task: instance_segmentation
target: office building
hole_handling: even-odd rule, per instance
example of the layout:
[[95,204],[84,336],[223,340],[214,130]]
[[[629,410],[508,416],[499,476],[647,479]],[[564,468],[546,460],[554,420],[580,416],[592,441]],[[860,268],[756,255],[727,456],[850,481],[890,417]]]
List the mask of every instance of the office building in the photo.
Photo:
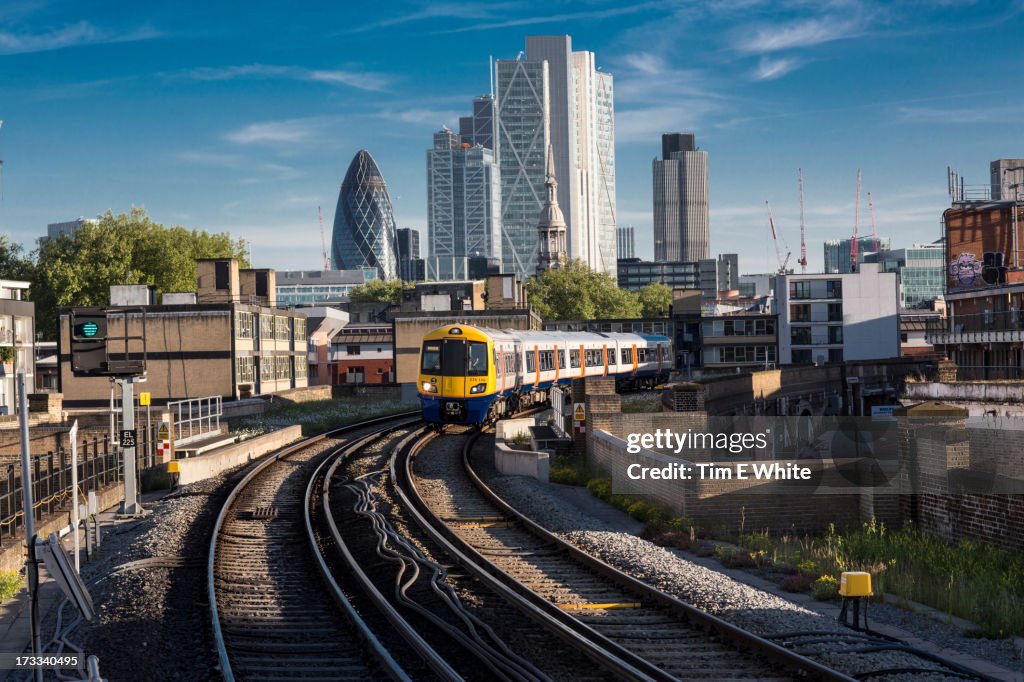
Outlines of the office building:
[[644,261],[638,258],[618,260],[617,278],[619,287],[631,291],[637,291],[645,286],[655,283],[662,283],[674,289],[700,289],[700,274],[699,263],[693,262],[658,262]]
[[497,62],[495,68],[496,95],[496,151],[502,178],[503,253],[506,270],[525,277],[536,270],[536,218],[543,204],[545,156],[549,143],[555,158],[558,203],[563,213],[567,230],[567,252],[569,259],[580,259],[593,269],[616,276],[614,117],[613,78],[596,68],[593,52],[573,51],[570,36],[528,36],[524,59]]
[[26,376],[26,391],[30,393],[34,392],[35,380],[35,351],[34,346],[35,336],[34,303],[24,299],[30,286],[29,282],[0,279],[0,416],[8,416],[16,414],[18,397],[17,392],[17,375],[24,372]]
[[999,159],[990,163],[991,186],[991,200],[996,201],[1024,201],[1024,157],[1015,159]]
[[620,227],[617,228],[617,259],[632,259],[636,257],[635,252],[635,228],[631,224],[630,226]]
[[336,305],[348,299],[349,294],[352,289],[378,277],[378,269],[370,267],[353,270],[333,270],[323,271],[317,270],[277,271],[275,289],[278,304],[284,307]]
[[548,61],[518,60],[496,60],[495,67],[496,98],[495,103],[496,126],[495,151],[500,173],[501,247],[503,270],[523,279],[536,273],[537,241],[536,220],[543,206],[545,191],[546,154],[549,142],[549,96]]
[[778,317],[779,363],[784,364],[809,364],[893,358],[900,356],[899,304],[897,274],[882,272],[876,263],[863,263],[857,273],[779,275],[776,279],[776,310]]
[[[824,272],[828,274],[841,273],[849,273],[853,271],[852,262],[852,238],[837,240],[826,240],[823,245],[824,265]],[[868,262],[867,255],[880,251],[888,251],[890,247],[890,240],[886,237],[879,237],[877,249],[875,245],[875,238],[871,236],[858,237],[858,264]]]
[[739,369],[767,369],[776,367],[778,348],[777,319],[774,315],[744,312],[727,315],[701,316],[701,345],[700,366],[707,370],[732,371]]
[[492,151],[479,145],[471,146],[460,141],[458,135],[445,128],[433,135],[434,146],[427,152],[427,193],[428,245],[429,257],[442,259],[471,257],[500,258],[502,252],[500,215],[501,187],[500,178]]
[[413,263],[421,259],[420,242],[420,231],[409,228],[402,228],[397,230],[397,248],[399,264],[399,277],[404,281],[415,281],[416,269]]
[[380,277],[388,280],[398,277],[396,228],[390,196],[384,179],[373,157],[365,149],[359,151],[351,162],[340,189],[332,235],[332,264],[335,269],[351,270],[369,267],[376,268]]
[[467,117],[459,117],[459,136],[462,142],[471,146],[479,145],[490,150],[494,150],[495,123],[494,108],[494,95],[484,95],[475,98],[472,103],[473,111],[472,115]]
[[882,251],[865,257],[865,262],[874,262],[879,264],[881,270],[887,272],[898,272],[900,277],[900,304],[902,309],[916,308],[941,296],[945,293],[946,270],[944,241],[940,240],[927,244],[916,244],[912,247]]
[[654,236],[654,260],[660,262],[694,262],[708,258],[710,251],[708,198],[708,165],[707,152],[696,149],[695,136],[691,133],[672,133],[662,135],[662,158],[652,161]]
[[77,232],[82,226],[88,224],[95,225],[100,222],[95,219],[87,219],[81,217],[75,220],[47,224],[47,237],[52,239],[62,236],[74,237]]

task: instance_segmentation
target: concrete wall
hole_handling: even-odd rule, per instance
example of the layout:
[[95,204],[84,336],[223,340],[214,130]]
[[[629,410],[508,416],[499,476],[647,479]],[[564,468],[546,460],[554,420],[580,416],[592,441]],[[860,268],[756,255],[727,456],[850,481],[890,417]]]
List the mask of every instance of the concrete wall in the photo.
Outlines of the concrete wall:
[[296,441],[301,438],[301,426],[295,425],[285,428],[195,457],[175,461],[179,469],[178,484],[183,485],[213,476],[225,470],[261,457]]
[[973,382],[915,382],[906,384],[902,396],[907,401],[936,401],[954,404],[965,408],[971,416],[977,416],[993,410],[1000,415],[1024,415],[1024,383],[1001,381],[975,381]]
[[531,418],[524,418],[498,421],[496,429],[494,460],[495,467],[501,474],[530,476],[546,483],[549,479],[549,453],[530,450],[517,449],[515,445],[509,444],[510,440],[518,436],[531,436],[530,427],[535,424],[535,420]]

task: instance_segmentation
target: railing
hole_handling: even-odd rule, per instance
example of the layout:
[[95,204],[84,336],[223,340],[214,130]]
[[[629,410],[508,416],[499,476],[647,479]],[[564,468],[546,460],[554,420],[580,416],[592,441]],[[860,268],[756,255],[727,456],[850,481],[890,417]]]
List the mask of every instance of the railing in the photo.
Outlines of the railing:
[[220,431],[220,419],[223,413],[222,406],[222,397],[220,395],[169,402],[166,407],[174,414],[175,443],[180,443],[195,439]]
[[1011,380],[1016,381],[1024,380],[1024,367],[1016,366],[1007,366],[988,365],[984,366],[957,366],[957,381],[1007,381]]
[[564,438],[570,436],[566,428],[568,417],[571,417],[572,404],[571,397],[567,392],[558,387],[552,387],[550,390],[550,397],[552,409],[554,417],[552,426],[557,435]]
[[1004,311],[994,311],[972,314],[956,315],[948,320],[939,320],[929,321],[928,329],[929,333],[956,333],[994,331],[1011,331],[1024,330],[1024,310],[1013,309]]
[[[70,453],[61,448],[55,452],[31,456],[34,515],[37,522],[49,514],[70,509],[72,497],[71,481],[72,477]],[[121,480],[123,475],[120,453],[110,446],[108,438],[83,440],[78,452],[78,472],[79,492],[83,499],[91,491],[96,491]],[[0,464],[0,547],[6,539],[9,543],[24,526],[24,501],[20,463]]]

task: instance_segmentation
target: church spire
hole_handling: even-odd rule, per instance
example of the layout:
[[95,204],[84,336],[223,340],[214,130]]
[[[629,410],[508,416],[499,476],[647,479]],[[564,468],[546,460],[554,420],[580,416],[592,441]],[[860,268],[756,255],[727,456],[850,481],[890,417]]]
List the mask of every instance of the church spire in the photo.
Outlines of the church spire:
[[561,210],[558,204],[556,192],[557,185],[554,162],[553,147],[549,144],[547,152],[547,175],[545,184],[547,191],[547,196],[545,204],[541,211],[538,223],[538,274],[546,270],[558,268],[566,263],[566,224]]

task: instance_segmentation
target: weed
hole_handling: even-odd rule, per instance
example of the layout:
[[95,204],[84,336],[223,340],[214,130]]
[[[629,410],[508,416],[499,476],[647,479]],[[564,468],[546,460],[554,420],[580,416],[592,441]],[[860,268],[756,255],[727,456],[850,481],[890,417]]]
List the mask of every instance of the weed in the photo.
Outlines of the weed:
[[811,591],[814,580],[812,576],[802,573],[798,573],[786,577],[781,584],[781,589],[788,592],[798,592],[802,593]]
[[24,581],[20,574],[15,571],[0,571],[0,601],[6,600],[12,598],[20,592]]
[[836,599],[838,596],[839,582],[833,575],[822,575],[813,582],[812,591],[814,598],[823,601]]

